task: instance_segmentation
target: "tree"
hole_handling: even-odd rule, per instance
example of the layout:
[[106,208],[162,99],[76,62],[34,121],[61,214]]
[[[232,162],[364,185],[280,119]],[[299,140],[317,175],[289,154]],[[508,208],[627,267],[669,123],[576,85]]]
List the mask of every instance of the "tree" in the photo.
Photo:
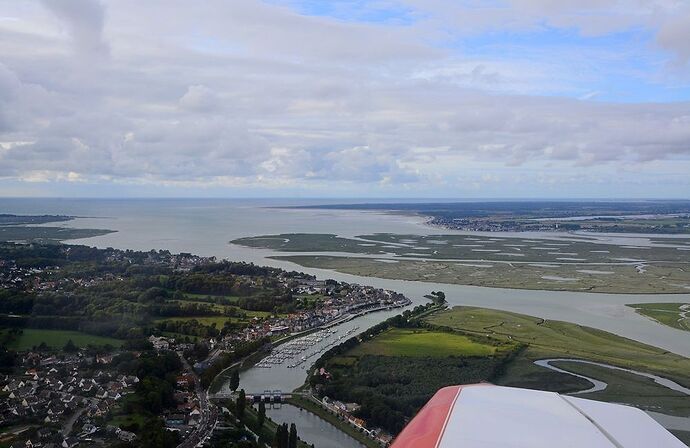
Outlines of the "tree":
[[281,426],[282,430],[281,431],[281,448],[289,448],[289,434],[288,427],[287,423],[283,423]]
[[242,388],[239,392],[239,393],[238,397],[236,401],[236,411],[237,417],[241,420],[243,419],[245,411],[246,403],[246,397],[245,392]]
[[283,426],[279,425],[276,430],[274,437],[273,445],[273,448],[284,448],[281,444],[282,440],[282,436]]
[[297,433],[296,426],[293,422],[290,426],[289,434],[288,447],[289,448],[297,448]]
[[63,348],[63,351],[72,353],[78,351],[78,348],[71,339],[69,339]]
[[274,437],[273,448],[289,448],[289,436],[288,427],[286,423],[285,423],[278,426]]
[[239,386],[240,379],[239,377],[239,373],[237,369],[233,369],[231,372],[230,384],[230,388],[233,392],[237,390]]
[[437,305],[444,305],[446,302],[446,297],[444,292],[440,291],[432,291],[430,295],[424,297],[426,297],[430,299]]
[[266,412],[265,402],[263,400],[259,402],[258,409],[258,421],[257,419],[259,431],[265,422]]

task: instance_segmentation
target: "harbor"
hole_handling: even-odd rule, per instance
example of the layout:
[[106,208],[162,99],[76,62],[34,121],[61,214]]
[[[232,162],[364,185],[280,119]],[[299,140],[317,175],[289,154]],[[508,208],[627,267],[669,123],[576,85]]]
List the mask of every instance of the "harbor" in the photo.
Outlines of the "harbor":
[[305,370],[305,363],[310,359],[322,353],[329,348],[341,342],[350,336],[359,329],[359,326],[355,326],[337,335],[342,332],[337,328],[328,328],[320,330],[318,332],[303,336],[280,345],[271,350],[271,353],[254,366],[257,368],[271,368],[289,362],[286,368],[296,368],[300,367]]

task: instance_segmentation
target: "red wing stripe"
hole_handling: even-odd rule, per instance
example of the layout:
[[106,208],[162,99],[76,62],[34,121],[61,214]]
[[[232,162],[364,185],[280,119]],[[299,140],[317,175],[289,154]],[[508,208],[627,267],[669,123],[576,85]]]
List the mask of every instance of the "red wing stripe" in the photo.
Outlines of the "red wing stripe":
[[440,389],[408,424],[395,440],[390,448],[434,448],[438,447],[454,405],[461,391],[462,386],[451,386]]
[[443,424],[443,426],[439,435],[436,443],[435,448],[439,447],[443,438],[443,434],[444,434],[449,421],[455,406],[455,404],[462,390],[462,387],[459,387],[451,404],[450,408],[447,413],[446,418]]

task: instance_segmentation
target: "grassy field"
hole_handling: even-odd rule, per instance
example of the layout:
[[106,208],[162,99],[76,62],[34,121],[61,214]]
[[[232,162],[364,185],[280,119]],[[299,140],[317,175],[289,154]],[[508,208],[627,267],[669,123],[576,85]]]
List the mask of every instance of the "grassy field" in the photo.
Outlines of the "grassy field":
[[154,320],[154,322],[175,321],[187,321],[196,320],[201,324],[207,326],[211,326],[215,324],[216,328],[221,329],[225,324],[225,322],[238,322],[246,320],[244,319],[221,316],[192,316],[188,317],[172,317],[162,318]]
[[114,415],[108,422],[108,424],[113,426],[120,427],[130,428],[134,425],[140,429],[143,428],[147,417],[141,414],[135,413],[133,414],[124,414]]
[[197,336],[191,335],[181,334],[183,333],[169,332],[165,331],[160,333],[163,336],[181,340],[185,338],[189,338],[189,340],[193,342],[197,342],[201,338]]
[[[528,344],[528,348],[510,363],[504,375],[497,380],[499,384],[565,392],[575,391],[589,387],[590,383],[568,375],[551,371],[533,364],[535,360],[549,358],[568,358],[590,360],[659,375],[673,380],[685,386],[690,386],[690,359],[669,353],[663,350],[602,331],[569,323],[557,321],[548,321],[535,317],[495,310],[470,307],[458,307],[430,316],[427,320],[432,323],[450,327],[463,331],[511,341],[517,341]],[[627,373],[570,363],[565,370],[591,373],[590,377],[618,385],[606,393],[594,394],[591,398],[628,403],[666,413],[680,415],[690,415],[690,406],[678,405],[679,397],[669,397],[668,388],[663,390]],[[658,388],[655,392],[641,394],[640,390],[647,391],[652,387]],[[687,396],[681,400],[688,401]]]
[[[234,305],[227,305],[209,302],[205,300],[201,300],[209,297],[208,295],[192,294],[184,294],[189,298],[178,300],[171,300],[170,302],[181,304],[192,303],[203,305],[208,305],[215,312],[223,313],[229,310],[232,310],[246,315],[249,320],[254,317],[258,317],[262,318],[273,315],[274,313],[263,311],[246,310]],[[236,298],[228,296],[221,296],[231,300]],[[210,297],[216,297],[215,295]]]
[[640,314],[652,319],[662,324],[685,331],[690,331],[690,304],[686,303],[643,303],[641,304],[634,304],[628,305],[636,310]]
[[543,358],[564,356],[602,362],[623,367],[645,370],[673,376],[690,386],[690,359],[669,353],[661,349],[647,345],[600,330],[561,321],[549,321],[536,317],[496,310],[470,307],[457,307],[434,315],[426,320],[432,323],[475,333],[527,343],[534,354]]
[[[231,302],[235,302],[240,298],[236,296],[228,296],[216,295],[204,294],[188,293],[184,293],[184,296],[189,299],[193,301],[195,299],[206,299],[210,297],[213,298],[220,298],[225,299]],[[205,302],[203,303],[207,303],[209,302]]]
[[360,345],[349,351],[347,355],[357,357],[367,355],[400,356],[409,357],[424,357],[471,356],[488,356],[496,353],[496,347],[475,342],[465,336],[456,334],[437,331],[430,331],[423,329],[408,329],[392,328],[368,342]]
[[71,339],[76,346],[85,347],[89,345],[98,346],[102,346],[108,344],[117,347],[121,346],[124,341],[117,339],[91,335],[76,331],[60,330],[47,330],[26,328],[18,338],[8,344],[8,348],[20,351],[29,350],[33,347],[37,346],[44,342],[50,347],[55,348],[61,348]]

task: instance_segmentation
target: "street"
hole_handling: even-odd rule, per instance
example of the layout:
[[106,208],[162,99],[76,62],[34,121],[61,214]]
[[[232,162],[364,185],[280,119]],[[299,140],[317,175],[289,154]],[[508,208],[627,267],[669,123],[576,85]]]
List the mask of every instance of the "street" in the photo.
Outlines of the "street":
[[198,426],[178,445],[178,448],[192,448],[199,445],[210,436],[217,423],[218,413],[217,407],[209,402],[206,391],[202,389],[200,379],[186,360],[181,352],[177,353],[184,366],[185,370],[194,376],[195,382],[195,391],[199,399],[200,410],[201,414]]

